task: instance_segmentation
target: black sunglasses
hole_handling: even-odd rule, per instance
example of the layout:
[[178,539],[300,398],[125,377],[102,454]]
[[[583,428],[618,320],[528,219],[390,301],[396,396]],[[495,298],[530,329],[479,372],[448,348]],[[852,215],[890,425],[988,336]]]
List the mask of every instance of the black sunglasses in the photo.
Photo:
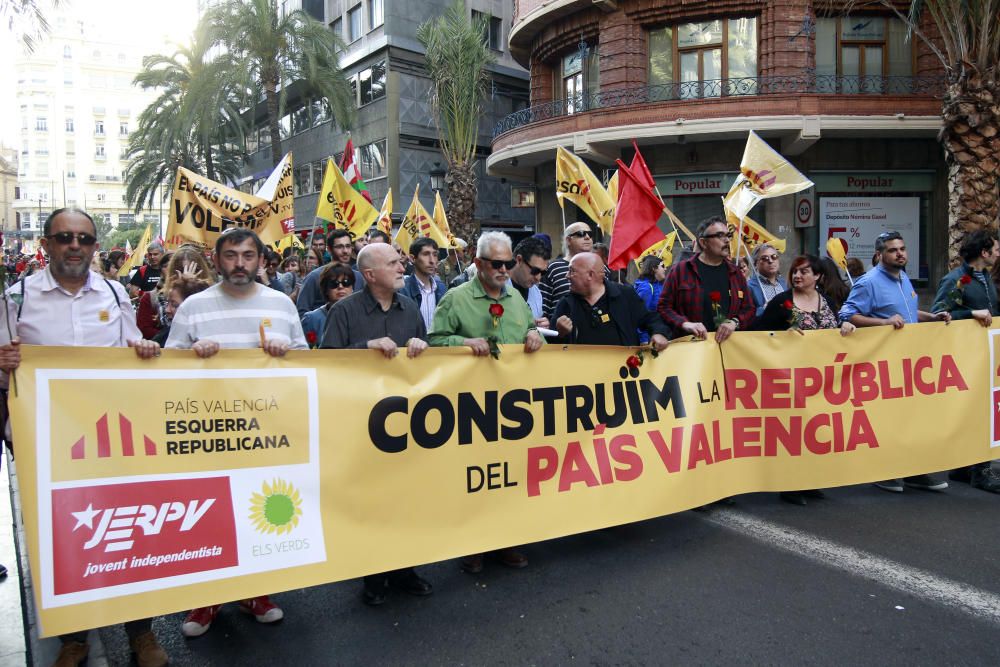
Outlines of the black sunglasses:
[[92,246],[97,242],[97,238],[90,234],[84,233],[62,232],[58,232],[45,237],[56,242],[61,245],[70,245],[74,240],[78,241],[81,246]]
[[516,265],[516,260],[514,259],[503,261],[505,260],[496,260],[483,257],[479,259],[481,259],[490,263],[490,264],[494,270],[498,270],[502,267],[509,271],[513,269]]
[[582,230],[584,231],[578,231],[571,233],[567,235],[568,237],[585,238],[591,238],[592,236],[591,231]]
[[331,289],[353,287],[354,281],[350,279],[344,279],[340,280],[330,280],[327,284],[327,289]]
[[547,274],[548,270],[547,268],[543,269],[532,266],[529,265],[530,272],[532,276],[536,276],[540,275],[544,277]]

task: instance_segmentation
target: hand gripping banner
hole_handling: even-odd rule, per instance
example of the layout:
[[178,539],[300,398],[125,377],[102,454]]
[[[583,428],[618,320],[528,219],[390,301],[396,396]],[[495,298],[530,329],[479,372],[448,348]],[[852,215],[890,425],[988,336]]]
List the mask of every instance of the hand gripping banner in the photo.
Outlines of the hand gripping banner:
[[634,349],[549,346],[534,355],[506,345],[499,359],[473,357],[466,348],[430,349],[416,359],[387,360],[374,351],[301,351],[273,360],[259,350],[224,351],[208,361],[173,349],[144,362],[130,350],[25,347],[10,401],[30,562],[42,632],[51,635],[334,581],[661,516],[742,493],[832,487],[950,469],[998,456],[998,333],[969,322],[861,330],[844,339],[836,331],[763,333],[739,332],[722,345],[676,340],[656,358],[630,359]]

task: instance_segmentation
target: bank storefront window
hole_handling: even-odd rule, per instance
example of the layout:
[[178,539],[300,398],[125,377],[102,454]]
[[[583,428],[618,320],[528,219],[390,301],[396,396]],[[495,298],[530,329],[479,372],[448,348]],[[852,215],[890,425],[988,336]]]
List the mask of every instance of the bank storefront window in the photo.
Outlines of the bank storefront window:
[[932,255],[929,246],[929,226],[932,207],[933,172],[902,172],[878,171],[874,172],[813,172],[807,175],[815,182],[818,227],[806,231],[805,245],[810,251],[825,254],[825,244],[830,237],[837,237],[846,241],[848,257],[857,257],[867,269],[872,265],[875,238],[884,231],[897,231],[903,236],[908,252],[907,274],[917,285],[928,285],[930,274],[928,257]]

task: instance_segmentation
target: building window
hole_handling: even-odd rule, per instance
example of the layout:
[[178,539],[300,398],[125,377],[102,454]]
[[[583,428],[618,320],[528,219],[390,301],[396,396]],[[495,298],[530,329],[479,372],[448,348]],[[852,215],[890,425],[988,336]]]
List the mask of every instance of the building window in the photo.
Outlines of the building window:
[[535,208],[535,189],[531,186],[511,186],[511,206],[514,208]]
[[353,42],[359,39],[363,35],[362,15],[362,7],[360,4],[347,11],[348,29],[347,42]]
[[312,100],[311,105],[312,125],[315,127],[330,120],[332,116],[328,103],[325,99],[318,99],[316,100]]
[[816,69],[818,77],[817,86],[820,92],[865,93],[908,92],[901,87],[897,88],[884,77],[911,77],[913,70],[913,54],[912,41],[907,38],[907,29],[903,22],[894,18],[871,16],[822,18],[817,20],[816,35]]
[[104,144],[97,144],[95,147],[95,158],[102,160],[106,158],[105,148]]
[[297,134],[303,132],[311,127],[309,116],[310,109],[307,102],[304,106],[294,109],[291,114],[292,134]]
[[479,21],[483,21],[483,40],[490,49],[502,51],[502,19],[491,15],[474,10],[471,11],[474,26]]
[[135,223],[135,214],[129,213],[119,213],[118,218],[118,224],[120,225],[125,224],[130,225]]
[[385,61],[381,61],[358,73],[358,77],[359,105],[364,105],[385,97],[386,70]]
[[98,202],[106,202],[107,200],[107,194],[104,192],[98,192],[96,196]]
[[561,59],[561,76],[559,82],[560,88],[557,96],[564,101],[566,106],[566,113],[571,114],[586,110],[590,104],[589,98],[599,91],[597,52],[596,48],[589,46],[585,49],[576,50]]
[[119,137],[127,137],[129,133],[128,126],[128,122],[120,122],[119,133]]
[[20,212],[21,226],[22,229],[29,229],[31,226],[31,220],[32,220],[30,212]]
[[67,45],[65,45],[63,51],[63,57],[66,59],[71,59],[72,57],[72,50],[71,46]]
[[43,116],[38,116],[40,117],[36,117],[36,128],[35,126],[36,131],[47,132],[47,118]]
[[294,196],[301,196],[313,193],[311,174],[312,174],[311,165],[307,164],[295,168],[294,173]]
[[384,22],[384,0],[369,0],[369,28],[370,30],[382,25]]
[[73,165],[67,165],[66,172],[66,177],[69,178],[74,178],[76,177],[75,170],[75,166]]
[[359,167],[362,177],[366,180],[370,180],[380,178],[387,176],[386,157],[386,140],[384,139],[365,145],[358,147],[358,155]]
[[104,127],[104,120],[95,120],[95,136],[104,136],[105,132]]
[[686,84],[662,94],[658,99],[680,98],[717,97],[723,95],[756,93],[756,81],[746,81],[757,77],[757,20],[754,16],[675,25],[649,32],[649,59],[648,80],[650,85]]
[[342,18],[337,18],[330,23],[330,28],[333,33],[337,36],[343,39],[344,38],[342,24],[343,23]]

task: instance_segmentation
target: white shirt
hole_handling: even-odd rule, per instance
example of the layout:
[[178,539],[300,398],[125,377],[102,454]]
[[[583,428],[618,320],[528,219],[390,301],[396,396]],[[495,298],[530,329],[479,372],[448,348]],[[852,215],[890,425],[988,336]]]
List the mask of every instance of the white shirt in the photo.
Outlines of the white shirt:
[[137,326],[135,312],[123,286],[118,281],[107,281],[100,275],[92,271],[88,272],[86,284],[74,295],[60,286],[48,268],[43,271],[29,276],[23,280],[23,298],[21,281],[15,283],[6,292],[6,320],[0,323],[0,340],[5,345],[10,339],[10,334],[19,337],[23,344],[62,346],[125,347],[128,342],[141,339],[142,335]]
[[431,331],[433,320],[436,303],[435,282],[432,276],[429,285],[424,284],[419,277],[415,276],[420,289],[421,296],[420,307],[420,312],[425,324],[426,330]]

